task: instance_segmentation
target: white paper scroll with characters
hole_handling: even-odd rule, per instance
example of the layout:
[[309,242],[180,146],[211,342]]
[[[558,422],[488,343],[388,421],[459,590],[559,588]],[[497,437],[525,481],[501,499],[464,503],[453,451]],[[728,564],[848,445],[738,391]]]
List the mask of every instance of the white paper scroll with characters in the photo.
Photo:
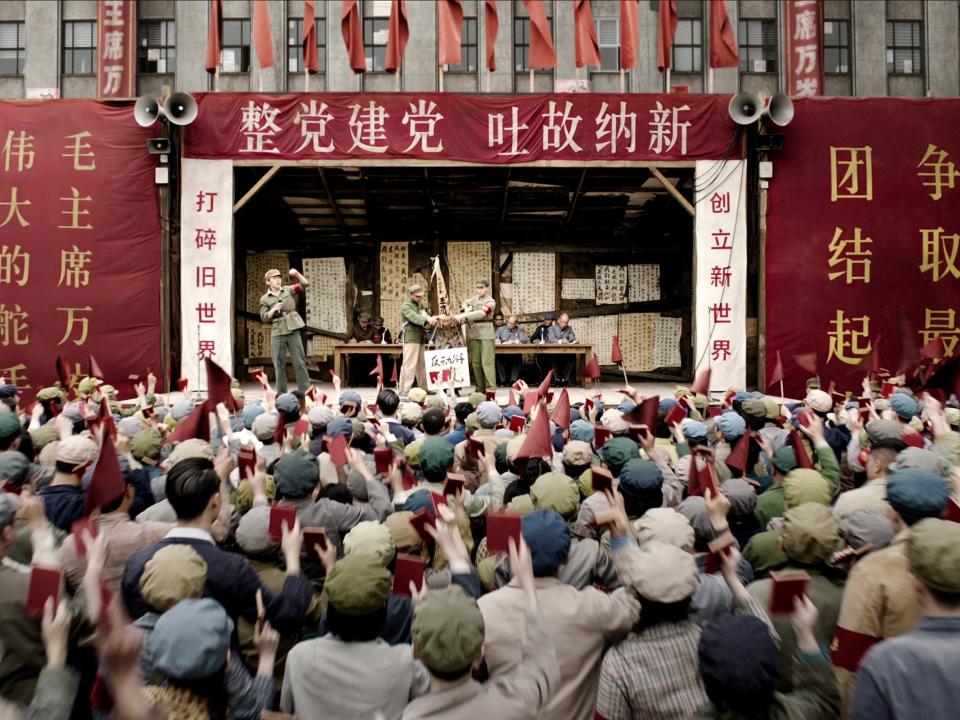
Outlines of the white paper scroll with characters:
[[520,315],[548,312],[556,310],[555,288],[556,266],[554,253],[539,253],[523,252],[514,254],[512,263],[513,299],[512,313]]
[[470,385],[469,364],[468,352],[466,347],[424,351],[428,391],[438,391],[448,386],[452,383],[454,388],[462,388]]
[[478,279],[483,278],[491,282],[491,246],[489,242],[455,242],[451,241],[446,244],[448,273],[449,277],[448,288],[450,295],[450,302],[452,310],[459,311],[464,301],[475,295],[475,284]]
[[337,334],[347,334],[346,303],[346,273],[344,257],[329,257],[327,258],[311,258],[303,260],[304,274],[310,282],[306,290],[306,325]]

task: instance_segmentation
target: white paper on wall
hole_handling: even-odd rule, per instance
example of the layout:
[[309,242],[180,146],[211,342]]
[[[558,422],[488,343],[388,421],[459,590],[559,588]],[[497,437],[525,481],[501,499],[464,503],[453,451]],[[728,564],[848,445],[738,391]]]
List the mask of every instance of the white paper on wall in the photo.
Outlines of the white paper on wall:
[[596,295],[596,301],[597,305],[608,304],[621,304],[627,302],[627,268],[623,266],[597,265],[595,269]]
[[346,291],[346,273],[344,257],[330,257],[326,258],[308,258],[303,261],[304,274],[310,282],[306,290],[306,324],[330,332],[340,334],[347,334]]
[[550,312],[556,309],[555,290],[555,253],[530,253],[524,252],[513,254],[513,313],[519,315]]

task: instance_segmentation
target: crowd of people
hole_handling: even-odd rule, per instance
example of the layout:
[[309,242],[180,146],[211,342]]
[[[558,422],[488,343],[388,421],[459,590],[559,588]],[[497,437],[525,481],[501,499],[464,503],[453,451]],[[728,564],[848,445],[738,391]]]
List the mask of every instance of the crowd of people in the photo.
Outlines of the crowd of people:
[[[276,392],[261,375],[262,399],[248,402],[236,381],[224,402],[157,393],[153,375],[128,402],[94,376],[42,389],[31,406],[0,379],[0,686],[4,718],[228,718],[295,717],[304,720],[495,717],[570,720],[649,718],[946,719],[960,708],[960,436],[958,403],[899,387],[884,392],[865,380],[862,398],[837,398],[811,383],[803,402],[784,402],[757,392],[731,391],[720,401],[679,387],[672,397],[650,399],[631,389],[571,404],[567,392],[519,385],[505,397],[380,388],[373,403],[353,390]],[[38,611],[35,597],[52,572],[55,579]],[[518,329],[512,316],[496,333],[505,337]]]

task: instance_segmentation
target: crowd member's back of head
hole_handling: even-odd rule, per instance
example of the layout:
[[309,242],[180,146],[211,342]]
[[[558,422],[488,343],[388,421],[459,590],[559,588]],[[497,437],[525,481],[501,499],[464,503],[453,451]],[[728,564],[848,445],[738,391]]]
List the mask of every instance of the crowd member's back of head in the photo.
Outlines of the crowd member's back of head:
[[424,411],[421,420],[421,426],[425,434],[429,436],[434,436],[440,434],[444,427],[446,421],[442,411],[436,408],[431,408]]
[[400,399],[398,394],[393,389],[385,388],[379,392],[376,402],[378,407],[383,414],[389,417],[395,414],[399,405]]
[[454,411],[459,424],[465,424],[467,416],[474,412],[474,408],[472,404],[468,402],[459,402],[454,407]]
[[179,520],[183,521],[196,519],[206,510],[214,497],[219,497],[220,480],[209,459],[191,458],[179,462],[168,472],[165,489],[167,498],[175,511]]
[[348,505],[353,503],[353,497],[346,485],[339,484],[329,484],[322,487],[319,494],[319,498],[326,498],[332,501]]

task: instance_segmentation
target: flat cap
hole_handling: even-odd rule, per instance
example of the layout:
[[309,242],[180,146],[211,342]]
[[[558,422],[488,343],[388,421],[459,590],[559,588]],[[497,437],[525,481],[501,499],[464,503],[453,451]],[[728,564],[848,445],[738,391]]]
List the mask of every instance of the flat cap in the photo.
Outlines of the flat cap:
[[763,620],[751,615],[720,615],[704,625],[698,647],[701,675],[708,690],[716,689],[724,698],[769,697],[779,672],[779,662],[778,649],[767,625]]
[[600,421],[602,426],[613,435],[621,435],[625,433],[629,430],[629,423],[623,417],[622,411],[615,409],[607,409],[603,414]]
[[421,294],[424,292],[423,286],[419,284],[413,284],[407,287],[408,293],[412,295]]
[[317,458],[307,450],[303,448],[298,449],[281,457],[274,467],[273,475],[276,485],[278,497],[297,499],[306,498],[314,489],[319,481],[319,468]]
[[396,553],[396,546],[389,528],[377,521],[362,521],[353,527],[344,538],[343,543],[344,557],[353,553],[364,553],[372,556],[385,567],[392,561]]
[[755,511],[757,500],[757,495],[753,485],[741,478],[731,478],[722,482],[719,489],[726,496],[730,503],[731,507],[731,514],[737,516],[748,515],[752,515]]
[[840,527],[848,545],[854,548],[859,548],[866,544],[870,544],[874,550],[881,549],[889,545],[894,536],[894,530],[891,522],[886,512],[875,508],[861,508],[840,519]]
[[692,420],[686,420],[681,423],[681,430],[685,438],[690,442],[702,443],[706,441],[708,432],[707,426],[703,422]]
[[221,604],[210,598],[184,600],[172,607],[160,617],[145,644],[144,651],[155,668],[175,680],[197,680],[212,677],[225,666],[234,624]]
[[797,506],[809,502],[815,502],[824,505],[829,505],[831,501],[831,491],[827,481],[817,470],[797,468],[789,472],[786,476],[783,483],[784,489],[784,502],[792,506]]
[[601,451],[604,460],[614,475],[618,475],[623,466],[631,459],[639,459],[639,447],[637,443],[628,437],[621,436],[610,439],[603,447]]
[[254,419],[251,429],[257,439],[263,442],[270,442],[274,437],[279,419],[277,412],[265,412]]
[[269,537],[269,524],[270,510],[268,506],[262,505],[248,509],[243,515],[235,532],[237,543],[243,552],[249,555],[262,557],[270,555],[278,549],[279,542]]
[[25,455],[18,451],[9,450],[0,453],[0,483],[7,481],[18,487],[23,485],[27,480],[30,463]]
[[92,440],[82,436],[74,435],[60,441],[57,450],[56,461],[72,465],[80,465],[89,462],[91,462],[97,458],[99,451],[97,444]]
[[556,512],[539,508],[522,519],[521,526],[522,536],[530,549],[534,575],[538,577],[550,575],[567,562],[571,541],[570,530],[565,520]]
[[911,468],[894,472],[887,478],[887,500],[908,525],[929,517],[940,517],[946,508],[949,497],[949,487],[946,481],[940,476],[925,470]]
[[636,458],[630,458],[619,471],[619,491],[623,494],[629,496],[635,496],[643,493],[662,489],[663,478],[661,469],[654,463],[644,459]]
[[889,400],[890,407],[902,421],[907,422],[919,413],[919,408],[916,400],[911,396],[903,392],[895,392],[890,395]]
[[806,564],[813,564],[826,561],[838,547],[841,538],[840,529],[829,507],[815,502],[808,502],[785,511],[783,528],[781,537],[786,555],[795,561]]
[[469,669],[483,644],[485,633],[484,620],[476,601],[465,593],[457,584],[443,589],[428,591],[414,609],[411,631],[412,643],[421,662],[430,670],[447,674],[465,672]]
[[209,443],[201,439],[196,438],[192,438],[178,443],[167,459],[167,467],[171,468],[181,461],[188,459],[204,459],[213,461],[215,456]]
[[21,431],[21,426],[16,414],[12,412],[0,412],[0,439],[7,439],[18,435]]
[[695,539],[694,531],[690,523],[684,515],[670,508],[650,508],[634,524],[641,546],[653,541],[674,546],[686,552],[693,552]]
[[942,592],[953,594],[960,594],[960,524],[945,520],[930,518],[919,521],[912,527],[907,545],[907,556],[912,573],[926,585]]
[[373,555],[362,553],[353,553],[337,561],[324,584],[324,591],[328,596],[330,605],[341,614],[352,616],[367,615],[385,607],[391,590],[392,580],[391,575],[384,565]]
[[299,414],[300,406],[297,398],[293,393],[288,392],[280,394],[276,397],[275,404],[276,409],[285,413],[288,418],[292,415],[296,415]]
[[383,523],[389,531],[398,553],[419,554],[422,547],[422,540],[414,528],[411,522],[414,513],[409,511],[397,511],[387,516]]
[[552,510],[564,517],[568,518],[577,511],[579,504],[579,491],[576,481],[564,474],[553,472],[549,472],[539,476],[530,489],[529,494],[534,507]]
[[335,418],[335,414],[331,408],[325,405],[315,405],[308,413],[307,418],[312,427],[317,428],[324,428]]
[[420,467],[424,472],[435,473],[444,472],[452,467],[454,460],[454,447],[442,437],[426,437],[420,448]]
[[476,407],[477,420],[481,428],[493,428],[497,426],[501,420],[502,413],[498,404],[492,401],[485,400]]
[[746,424],[743,418],[735,412],[723,412],[715,417],[715,425],[723,434],[728,441],[738,439],[746,432]]
[[688,552],[674,545],[660,542],[654,540],[643,545],[638,552],[631,555],[633,586],[635,590],[642,598],[659,603],[674,603],[691,597],[696,590],[699,580],[699,571],[694,557]]
[[581,441],[589,444],[593,443],[595,436],[595,430],[593,425],[589,422],[582,419],[572,421],[570,429],[570,438],[574,441]]
[[146,563],[140,579],[140,592],[146,603],[158,613],[162,613],[184,599],[201,597],[207,577],[207,565],[201,556],[191,547],[185,544],[171,544],[160,548]]
[[574,466],[590,465],[594,456],[591,447],[589,443],[581,440],[572,440],[566,444],[563,450],[562,457],[564,463]]
[[869,443],[872,447],[886,447],[899,451],[905,448],[906,444],[903,439],[903,430],[900,424],[891,420],[880,419],[868,421],[864,427]]
[[418,404],[422,404],[425,400],[427,396],[427,392],[423,389],[418,387],[415,387],[410,389],[408,393],[408,397],[409,401]]
[[777,450],[771,459],[772,466],[782,474],[786,475],[797,467],[796,455],[793,448],[785,445]]
[[833,406],[833,402],[831,396],[823,390],[817,389],[809,391],[805,399],[805,403],[814,410],[819,413],[829,413]]

